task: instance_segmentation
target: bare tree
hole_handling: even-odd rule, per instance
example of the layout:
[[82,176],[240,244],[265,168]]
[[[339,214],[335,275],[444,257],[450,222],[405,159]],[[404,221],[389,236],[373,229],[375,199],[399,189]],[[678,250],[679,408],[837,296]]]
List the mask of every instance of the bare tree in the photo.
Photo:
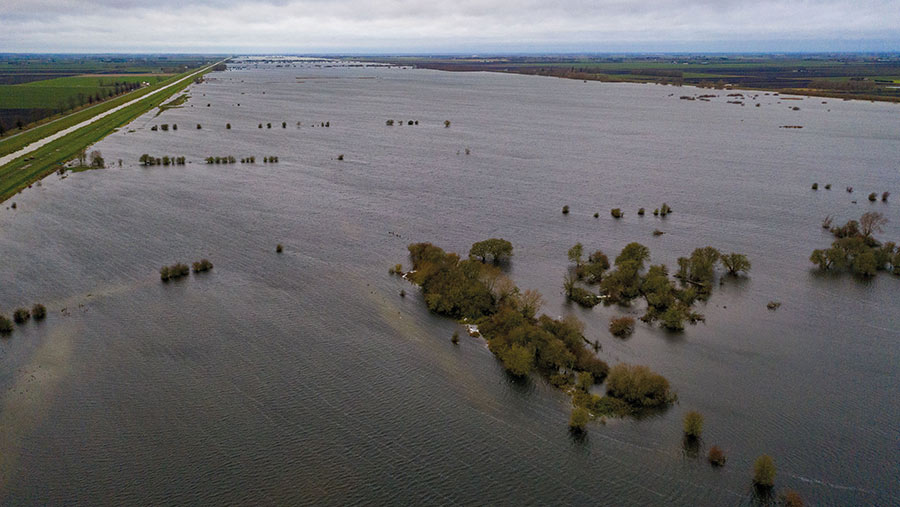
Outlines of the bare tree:
[[878,233],[883,232],[883,226],[888,223],[888,219],[878,212],[868,212],[863,214],[860,220],[860,224],[862,232],[865,237],[870,237],[873,233],[878,232]]

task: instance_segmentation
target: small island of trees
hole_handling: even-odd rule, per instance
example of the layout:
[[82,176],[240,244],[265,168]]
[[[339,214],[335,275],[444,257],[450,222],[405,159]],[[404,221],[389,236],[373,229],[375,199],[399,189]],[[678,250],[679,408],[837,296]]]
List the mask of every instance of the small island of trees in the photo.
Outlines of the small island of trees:
[[[815,249],[810,256],[810,261],[823,271],[849,271],[860,276],[867,277],[875,276],[878,271],[889,270],[900,276],[900,251],[894,242],[888,242],[883,244],[874,237],[875,233],[883,232],[883,227],[888,223],[888,219],[878,212],[866,212],[859,221],[851,220],[842,226],[829,228],[831,233],[835,239],[829,249]],[[831,225],[831,218],[827,217],[823,224],[824,229]]]
[[[512,247],[503,240],[494,239],[472,245],[476,253],[466,260],[429,243],[410,244],[408,248],[414,269],[405,276],[421,287],[426,305],[433,312],[477,326],[478,333],[486,339],[489,348],[513,377],[526,377],[536,372],[553,385],[569,393],[578,412],[571,422],[573,428],[583,427],[587,417],[624,416],[642,408],[663,406],[675,400],[666,379],[643,366],[621,364],[612,369],[588,349],[583,324],[573,316],[556,319],[537,313],[543,303],[543,297],[535,290],[520,291],[498,266],[485,262],[493,254],[484,249],[484,245],[500,246],[504,256],[512,255]],[[602,383],[609,374],[606,396],[592,394],[587,391],[595,384]]]
[[[582,259],[583,247],[579,242],[568,251],[569,261],[575,263],[574,272],[566,275],[564,282],[564,290],[568,299],[586,307],[593,307],[601,301],[626,305],[638,297],[644,297],[647,303],[647,310],[640,320],[650,323],[658,320],[664,328],[674,331],[683,331],[685,322],[695,323],[703,320],[703,316],[690,309],[696,300],[708,298],[712,290],[716,267],[720,262],[730,275],[737,276],[750,270],[751,264],[745,255],[736,253],[722,254],[713,247],[698,248],[688,257],[678,258],[678,270],[671,279],[666,265],[652,265],[644,272],[646,263],[650,258],[650,250],[645,246],[634,242],[625,246],[614,262],[615,269],[609,272],[610,265],[606,255],[599,250],[592,254],[586,262]],[[580,282],[590,285],[599,284],[599,295],[576,284]]]

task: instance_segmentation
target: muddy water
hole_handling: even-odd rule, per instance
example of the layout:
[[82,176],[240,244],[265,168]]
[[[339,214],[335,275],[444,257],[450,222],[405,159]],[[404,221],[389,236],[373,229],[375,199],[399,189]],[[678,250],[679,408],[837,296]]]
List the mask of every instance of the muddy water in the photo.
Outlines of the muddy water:
[[[900,240],[900,213],[895,202],[869,204],[864,194],[888,190],[900,199],[900,107],[893,105],[764,96],[744,107],[727,103],[723,92],[709,103],[677,99],[697,90],[645,85],[591,83],[525,76],[380,68],[323,67],[312,64],[295,67],[255,66],[213,75],[205,84],[192,86],[186,107],[145,115],[97,145],[108,162],[123,159],[123,167],[54,177],[14,198],[18,210],[0,209],[0,312],[41,300],[51,312],[46,322],[28,324],[0,342],[3,497],[5,503],[110,503],[705,504],[741,504],[755,501],[748,477],[756,455],[770,453],[778,464],[777,489],[792,488],[813,504],[893,503],[898,497],[900,279],[883,273],[869,282],[811,272],[808,254],[831,241],[818,225],[828,213],[841,222],[875,209],[891,219],[883,237]],[[463,253],[474,240],[501,235],[516,246],[510,274],[520,286],[544,293],[548,315],[578,314],[607,361],[645,363],[669,378],[680,402],[652,417],[592,425],[585,440],[573,439],[566,430],[570,400],[537,379],[522,384],[509,379],[479,339],[450,344],[454,322],[428,314],[415,288],[387,274],[412,241],[429,241]],[[754,264],[748,279],[726,281],[700,309],[708,321],[676,335],[640,323],[631,339],[618,340],[605,330],[609,317],[641,310],[599,307],[588,311],[566,305],[560,292],[568,248],[577,241],[613,254],[631,240],[650,246],[653,262],[670,264],[699,245],[746,253]],[[169,284],[158,282],[159,265],[212,259],[214,271]],[[705,433],[697,453],[682,446],[680,418],[692,408],[706,415]],[[141,168],[136,162],[142,154],[187,156],[187,166]],[[713,443],[725,449],[729,463],[718,471],[702,458]],[[257,157],[257,164],[205,165],[205,156]],[[635,215],[665,202],[676,211],[666,219]],[[385,126],[388,118],[419,121],[419,125]],[[150,131],[161,123],[178,124],[178,131]],[[622,207],[626,218],[614,221],[607,212]],[[770,299],[783,303],[775,312],[765,309]]]

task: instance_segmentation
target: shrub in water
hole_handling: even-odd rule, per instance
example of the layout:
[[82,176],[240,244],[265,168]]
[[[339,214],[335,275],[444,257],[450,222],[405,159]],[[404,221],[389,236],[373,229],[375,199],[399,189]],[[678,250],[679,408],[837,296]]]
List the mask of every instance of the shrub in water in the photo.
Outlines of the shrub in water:
[[722,449],[715,445],[710,448],[708,455],[708,460],[712,466],[724,466],[726,459],[725,455]]
[[645,210],[644,208],[640,208],[638,211],[638,215],[640,216],[644,216],[645,214]]
[[203,272],[213,269],[213,264],[207,259],[202,259],[192,263],[193,271],[196,273]]
[[229,123],[226,124],[226,129],[231,129],[231,124]]
[[572,410],[569,421],[569,428],[574,431],[583,431],[588,423],[590,416],[587,410],[582,407],[577,407]]
[[631,335],[634,329],[635,321],[633,318],[629,317],[612,318],[609,325],[609,330],[614,336],[621,337],[625,337]]
[[562,213],[564,214],[568,214],[569,212],[569,207],[568,205],[564,205],[562,209]]
[[685,436],[692,438],[698,438],[701,436],[704,422],[702,414],[696,411],[689,411],[685,416],[683,420],[683,427]]
[[11,320],[5,316],[0,315],[0,335],[4,335],[9,334],[13,331],[13,326]]
[[283,245],[281,244],[277,244],[276,247],[276,253],[282,253],[283,251]]
[[763,454],[755,461],[753,471],[753,481],[755,485],[762,487],[772,487],[774,484],[774,479],[776,474],[776,470],[773,459],[770,456]]
[[803,507],[804,503],[799,493],[793,490],[788,490],[779,495],[782,503],[785,507]]
[[46,316],[46,309],[44,305],[40,304],[35,304],[32,308],[31,313],[35,320],[43,320]]
[[190,272],[190,268],[186,265],[182,263],[177,263],[170,266],[165,266],[160,269],[160,275],[162,281],[167,281],[171,279],[176,279],[188,275]]
[[620,218],[624,215],[623,214],[620,208],[615,208],[611,210],[611,216],[617,219]]
[[871,192],[868,197],[869,201],[874,202],[877,200],[877,195],[875,192]]
[[31,316],[29,310],[25,308],[19,308],[14,311],[13,316],[14,321],[19,324],[26,322]]
[[818,183],[813,183],[812,186],[812,190],[818,190]]

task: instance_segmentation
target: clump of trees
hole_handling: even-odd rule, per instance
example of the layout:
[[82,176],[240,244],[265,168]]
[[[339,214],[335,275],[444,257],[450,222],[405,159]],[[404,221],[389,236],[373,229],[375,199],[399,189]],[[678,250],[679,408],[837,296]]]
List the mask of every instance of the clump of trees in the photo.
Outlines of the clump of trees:
[[208,271],[213,268],[213,264],[209,260],[204,258],[199,261],[192,262],[193,273],[198,273]]
[[90,156],[91,164],[90,164],[92,168],[105,168],[105,161],[102,154],[99,150],[92,151]]
[[660,216],[664,217],[671,213],[672,211],[671,207],[667,204],[663,203],[661,207],[654,210],[654,215],[656,216]]
[[436,313],[476,323],[482,336],[487,340],[490,350],[501,360],[509,373],[516,376],[526,376],[535,371],[548,378],[556,376],[556,385],[568,385],[567,379],[581,372],[589,372],[594,382],[603,382],[609,367],[585,347],[586,341],[583,334],[583,324],[574,317],[567,317],[560,320],[537,314],[544,300],[537,291],[520,291],[498,267],[475,259],[461,259],[457,254],[447,253],[428,242],[409,245],[413,269],[409,274],[410,279],[422,287],[425,301],[429,308]]
[[255,163],[255,156],[250,156],[252,157],[241,158],[240,161],[242,164],[245,163]]
[[590,254],[586,260],[583,258],[584,248],[581,243],[577,243],[568,250],[568,257],[570,261],[575,264],[574,273],[576,280],[590,284],[600,283],[605,272],[609,269],[610,265],[608,258],[601,250],[597,250]]
[[513,254],[513,245],[508,241],[501,238],[491,238],[486,240],[477,242],[473,244],[469,252],[469,258],[479,258],[483,264],[489,259],[495,264],[508,260]]
[[675,397],[670,390],[669,382],[661,375],[642,365],[632,365],[621,363],[612,368],[607,379],[607,390],[608,394],[623,401],[636,408],[643,408],[664,406],[674,401]]
[[186,276],[190,273],[190,268],[186,264],[180,263],[176,263],[170,266],[163,266],[160,270],[160,276],[162,281],[166,282],[172,279],[180,278]]
[[237,160],[234,156],[228,155],[230,156],[224,156],[218,157],[220,156],[212,157],[214,156],[206,157],[205,162],[208,164],[233,164],[237,162]]
[[279,160],[277,156],[267,156],[269,157],[264,157],[263,162],[266,163],[278,163]]
[[[588,273],[595,273],[601,276],[592,279],[600,282],[600,292],[608,303],[629,304],[634,298],[643,297],[647,303],[647,309],[641,320],[650,323],[658,320],[664,328],[674,331],[683,331],[685,322],[695,323],[703,320],[703,316],[691,310],[696,299],[707,298],[711,292],[717,267],[720,262],[733,276],[750,270],[750,262],[743,254],[731,253],[724,256],[713,247],[697,248],[689,257],[678,258],[679,269],[671,279],[666,265],[654,265],[644,269],[651,256],[647,247],[638,243],[629,243],[614,260],[615,270],[603,273],[609,265],[604,256],[599,266],[586,265],[583,270]],[[569,258],[577,263],[581,252],[574,246]]]
[[[643,366],[619,365],[611,369],[588,348],[583,324],[573,316],[557,319],[537,314],[543,303],[541,295],[535,291],[522,291],[494,264],[480,261],[477,254],[465,260],[430,243],[416,243],[408,246],[413,266],[407,277],[421,287],[426,305],[433,312],[476,324],[492,352],[502,362],[509,375],[523,377],[537,372],[553,385],[570,393],[576,414],[571,420],[573,428],[583,428],[591,418],[605,416],[625,416],[643,408],[664,406],[676,399],[665,378]],[[607,378],[607,395],[602,396],[589,393],[591,386],[601,383]],[[601,263],[599,256],[593,256],[596,263]]]
[[177,157],[173,156],[155,157],[148,154],[143,154],[139,159],[140,164],[143,166],[152,166],[161,165],[165,166],[172,165],[186,165],[186,156]]
[[618,318],[614,318],[610,320],[609,329],[610,333],[618,337],[625,337],[629,336],[634,332],[635,320],[630,317],[620,317]]
[[591,291],[577,285],[578,281],[590,284],[595,284],[601,281],[604,273],[609,267],[609,260],[602,251],[598,250],[588,256],[587,260],[583,259],[584,248],[581,243],[577,243],[567,251],[569,260],[575,264],[574,269],[564,278],[564,291],[567,299],[585,307],[591,308],[601,302],[602,298]]
[[888,219],[878,212],[868,212],[863,214],[859,221],[851,220],[841,227],[832,227],[830,231],[835,238],[830,248],[813,250],[809,260],[821,270],[849,271],[860,276],[870,277],[882,270],[891,270],[895,274],[900,275],[900,251],[894,242],[881,243],[874,237],[875,233],[883,232],[883,227],[888,223]]

